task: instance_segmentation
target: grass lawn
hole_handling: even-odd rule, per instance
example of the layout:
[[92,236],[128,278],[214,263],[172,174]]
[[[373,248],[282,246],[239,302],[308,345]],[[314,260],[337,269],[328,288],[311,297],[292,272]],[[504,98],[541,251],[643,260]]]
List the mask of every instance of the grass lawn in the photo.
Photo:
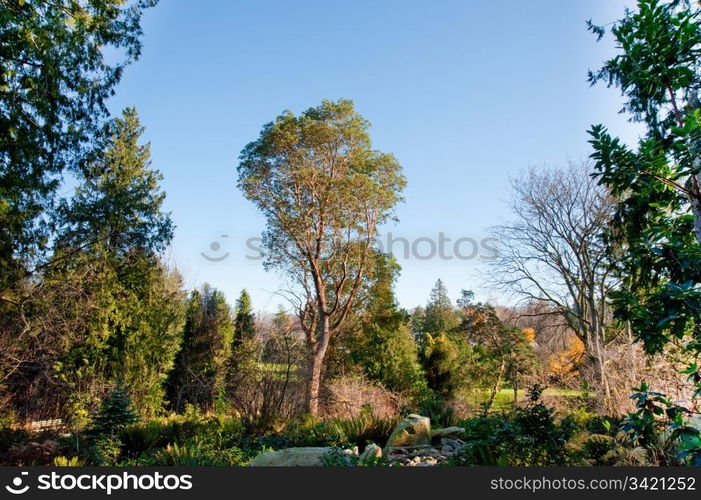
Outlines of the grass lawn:
[[[494,410],[508,409],[513,405],[513,389],[509,388],[502,388],[497,394],[495,399],[494,406]],[[467,391],[461,396],[469,403],[477,407],[482,403],[487,401],[490,394],[490,390],[474,390]],[[547,388],[543,394],[546,397],[576,397],[582,395],[582,391],[571,389]],[[518,401],[522,402],[526,400],[527,392],[524,388],[518,391]]]

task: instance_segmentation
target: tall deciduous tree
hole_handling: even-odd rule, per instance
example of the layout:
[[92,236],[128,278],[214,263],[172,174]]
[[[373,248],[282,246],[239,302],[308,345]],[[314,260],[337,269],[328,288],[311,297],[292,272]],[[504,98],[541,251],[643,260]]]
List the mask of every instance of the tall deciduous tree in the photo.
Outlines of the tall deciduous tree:
[[607,301],[619,282],[612,276],[608,251],[603,240],[603,234],[612,216],[613,202],[606,189],[598,184],[591,176],[592,170],[588,164],[572,164],[566,169],[531,169],[528,173],[512,182],[513,199],[512,210],[514,217],[513,222],[492,228],[499,241],[498,257],[490,264],[489,280],[499,288],[515,293],[518,297],[527,301],[538,301],[552,306],[584,343],[589,357],[596,367],[597,380],[605,405],[610,401],[608,382],[606,375],[607,352],[606,347],[611,338],[611,312]]
[[293,297],[301,325],[306,335],[309,360],[307,398],[308,412],[318,413],[320,383],[324,360],[331,336],[337,332],[350,312],[365,274],[369,272],[374,239],[378,226],[389,218],[405,184],[400,165],[392,155],[373,150],[368,132],[369,123],[358,114],[349,100],[327,101],[296,116],[288,111],[264,127],[259,138],[245,147],[240,157],[238,186],[266,217],[267,227],[262,241],[266,251],[266,266],[285,270],[294,284]]
[[[121,78],[125,66],[140,55],[141,17],[145,8],[155,5],[157,0],[139,0],[132,2],[117,0],[77,0],[33,1],[6,0],[0,3],[0,298],[6,298],[7,289],[34,267],[53,234],[45,216],[56,196],[61,174],[70,168],[79,168],[95,137],[100,135],[103,121],[108,115],[105,103]],[[109,63],[104,53],[110,49],[121,56],[115,64]]]
[[[610,135],[603,125],[592,126],[590,132],[599,179],[620,199],[610,238],[624,247],[620,257],[619,273],[625,277],[625,286],[615,297],[616,312],[619,317],[630,322],[637,338],[642,340],[648,353],[662,352],[666,344],[675,339],[683,339],[694,356],[701,352],[701,105],[698,94],[701,87],[701,10],[690,2],[678,1],[639,0],[637,11],[630,11],[610,28],[621,53],[606,62],[600,70],[590,74],[591,84],[602,81],[619,88],[626,100],[622,111],[630,113],[632,120],[645,124],[646,132],[635,151]],[[605,29],[589,23],[590,29],[601,38],[605,33]],[[694,366],[696,381],[701,380],[701,372]]]

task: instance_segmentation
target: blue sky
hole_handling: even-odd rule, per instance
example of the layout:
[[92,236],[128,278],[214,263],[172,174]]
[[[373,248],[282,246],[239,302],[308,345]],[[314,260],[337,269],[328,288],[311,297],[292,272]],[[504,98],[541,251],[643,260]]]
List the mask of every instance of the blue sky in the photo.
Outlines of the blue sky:
[[[627,2],[611,0],[451,1],[303,1],[163,0],[145,15],[142,58],[128,69],[110,105],[113,112],[136,105],[152,148],[153,167],[163,172],[167,206],[177,227],[169,258],[181,270],[189,287],[208,282],[224,291],[233,303],[241,288],[247,288],[257,309],[272,311],[285,301],[275,293],[285,283],[275,272],[265,272],[245,242],[260,235],[265,221],[235,187],[238,154],[245,145],[257,137],[262,126],[287,108],[298,113],[327,99],[350,98],[373,126],[370,131],[376,149],[394,153],[404,168],[408,183],[404,201],[396,211],[401,222],[382,229],[413,243],[418,238],[470,238],[478,242],[488,236],[488,227],[508,219],[508,179],[530,166],[560,165],[589,156],[586,131],[591,124],[602,122],[628,142],[635,140],[637,129],[616,113],[622,104],[617,90],[588,86],[585,74],[615,52],[610,40],[597,43],[584,24],[589,17],[601,25],[620,18]],[[503,301],[480,285],[480,259],[410,259],[399,258],[403,269],[396,291],[402,307],[424,304],[436,278],[443,278],[454,300],[462,288],[473,289],[481,300]],[[417,243],[418,254],[425,257],[430,250],[426,241]],[[468,239],[460,247],[463,257],[473,253]],[[217,259],[229,254],[220,262],[207,261],[201,254]]]

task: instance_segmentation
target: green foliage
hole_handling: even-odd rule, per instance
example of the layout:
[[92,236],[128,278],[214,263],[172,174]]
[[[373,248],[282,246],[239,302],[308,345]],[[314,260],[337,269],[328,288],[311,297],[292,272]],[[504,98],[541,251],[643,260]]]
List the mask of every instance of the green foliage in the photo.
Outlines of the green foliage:
[[248,144],[241,153],[238,169],[238,186],[266,217],[266,229],[263,235],[266,268],[278,268],[289,276],[298,295],[297,311],[302,329],[307,335],[309,364],[306,403],[308,412],[318,413],[319,387],[326,354],[331,338],[340,331],[357,300],[364,276],[370,270],[375,238],[379,226],[391,218],[406,182],[401,167],[393,155],[374,150],[368,133],[369,123],[355,111],[352,101],[343,99],[334,102],[326,100],[298,116],[286,111],[264,127],[258,139]]
[[167,430],[160,421],[149,421],[126,426],[119,432],[120,440],[124,446],[125,451],[129,454],[137,455],[150,452],[163,443],[164,438],[167,434]]
[[507,325],[499,319],[493,306],[486,304],[470,302],[471,297],[467,294],[461,302],[463,316],[459,331],[464,341],[473,347],[468,369],[473,386],[490,389],[490,396],[486,404],[491,408],[498,394],[500,386],[504,380],[510,381],[513,387],[518,388],[521,377],[533,371],[537,362],[532,346],[522,329]]
[[339,442],[348,446],[354,446],[363,447],[369,443],[382,443],[386,442],[397,423],[396,419],[384,419],[378,418],[372,415],[362,415],[353,419],[343,420],[338,419],[323,423],[322,427],[326,433],[331,436],[336,436]]
[[422,329],[425,334],[437,335],[443,332],[449,332],[458,326],[459,320],[448,294],[447,289],[441,279],[438,279],[431,291],[429,300],[425,309],[425,314]]
[[320,459],[322,466],[331,467],[351,467],[356,466],[359,464],[357,455],[351,454],[340,448],[333,448],[321,456]]
[[256,331],[255,322],[255,318],[252,307],[250,296],[244,288],[237,300],[235,309],[236,311],[234,323],[234,338],[235,346],[238,346],[244,342],[255,338]]
[[0,71],[0,108],[2,112],[0,123],[0,262],[0,290],[6,291],[6,287],[22,277],[30,263],[40,257],[54,233],[44,217],[51,209],[61,185],[60,178],[68,169],[77,170],[91,149],[92,141],[101,135],[101,124],[108,114],[106,103],[121,78],[124,68],[140,54],[141,17],[145,9],[156,4],[156,0],[141,0],[126,2],[120,0],[31,2],[12,0],[0,4],[0,28],[2,67]]
[[121,429],[137,421],[138,417],[132,407],[131,400],[126,391],[120,382],[107,396],[103,402],[99,411],[92,420],[91,435],[96,436],[108,436],[112,437],[116,436]]
[[541,400],[542,388],[535,385],[529,392],[529,403],[525,406],[516,408],[512,416],[496,416],[487,414],[459,423],[466,429],[465,438],[466,443],[450,460],[450,465],[530,466],[569,465],[573,459],[565,446],[576,430],[576,426],[571,419],[556,420],[553,409],[545,406]]
[[[650,0],[639,0],[637,12],[630,11],[610,29],[622,53],[605,63],[599,71],[589,75],[592,84],[602,80],[620,88],[626,100],[624,110],[646,126],[646,133],[634,151],[610,135],[603,125],[592,126],[590,132],[599,179],[619,200],[616,217],[608,237],[611,242],[623,246],[623,251],[614,256],[618,273],[624,280],[623,288],[614,297],[615,313],[619,319],[629,322],[637,339],[641,340],[649,353],[661,353],[668,343],[681,338],[692,355],[701,352],[701,272],[701,197],[699,143],[701,136],[701,111],[697,92],[701,83],[699,64],[701,41],[698,6],[689,2]],[[601,38],[605,29],[590,24],[590,29]]]
[[404,395],[414,401],[425,391],[426,384],[418,358],[418,350],[408,326],[408,313],[399,307],[394,292],[394,285],[399,275],[400,267],[392,256],[376,252],[370,275],[364,288],[359,307],[350,314],[348,332],[333,339],[330,358],[340,365],[337,372],[346,372],[356,369],[361,370],[369,380],[380,383],[385,388]]
[[135,108],[126,108],[121,117],[111,120],[99,150],[83,170],[83,183],[77,187],[70,203],[63,207],[65,227],[62,232],[59,248],[80,246],[95,241],[102,241],[108,252],[121,255],[131,252],[136,248],[157,252],[163,250],[172,239],[173,225],[169,215],[162,212],[161,208],[166,195],[159,191],[159,183],[162,179],[160,172],[150,168],[150,145],[138,143],[145,130],[141,125]]
[[[162,407],[165,381],[179,347],[184,310],[180,276],[163,266],[157,255],[170,241],[173,232],[170,216],[162,212],[163,195],[159,190],[160,173],[149,168],[149,146],[138,144],[143,131],[134,109],[127,109],[121,118],[111,122],[103,147],[84,170],[84,183],[77,188],[73,200],[63,206],[61,237],[56,249],[56,257],[62,260],[44,276],[44,283],[58,288],[54,300],[62,300],[61,292],[69,282],[78,290],[77,306],[71,305],[75,315],[57,323],[68,327],[61,331],[60,354],[54,365],[55,377],[62,382],[71,398],[79,397],[85,406],[94,405],[98,386],[121,379],[129,390],[138,411],[144,415],[153,415]],[[43,316],[64,314],[50,309]]]
[[122,451],[122,444],[119,439],[120,438],[110,435],[100,435],[95,439],[93,440],[88,450],[87,457],[88,462],[93,465],[104,466],[116,466]]
[[701,460],[701,433],[698,429],[690,425],[688,419],[692,414],[691,410],[673,403],[663,394],[649,390],[648,384],[642,383],[640,387],[634,389],[634,393],[631,397],[635,402],[637,410],[626,417],[620,428],[627,436],[632,445],[639,446],[647,450],[656,462],[662,465],[677,465],[687,463],[698,464]]
[[205,466],[238,466],[245,465],[248,460],[242,451],[237,448],[222,449],[217,449],[210,444],[197,439],[180,445],[177,443],[169,444],[164,448],[155,453],[153,457],[149,462],[149,465],[190,467]]
[[174,410],[180,412],[189,404],[198,405],[203,411],[211,411],[223,393],[226,373],[231,352],[234,332],[231,309],[227,303],[223,293],[205,284],[200,291],[193,291],[188,304],[181,348],[176,358],[174,367],[168,383],[169,400]]
[[53,459],[53,466],[64,467],[80,467],[85,465],[83,460],[76,456],[69,458],[64,456],[60,456]]
[[464,380],[464,359],[460,354],[460,346],[445,333],[441,332],[435,336],[427,333],[425,339],[425,346],[421,356],[421,360],[426,376],[428,387],[437,394],[445,399],[453,396]]

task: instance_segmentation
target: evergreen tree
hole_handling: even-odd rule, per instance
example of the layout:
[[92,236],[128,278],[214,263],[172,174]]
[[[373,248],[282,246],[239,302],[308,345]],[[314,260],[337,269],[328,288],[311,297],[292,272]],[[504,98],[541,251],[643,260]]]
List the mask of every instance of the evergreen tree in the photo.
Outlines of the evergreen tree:
[[394,285],[399,274],[400,267],[394,258],[382,253],[376,253],[374,262],[373,277],[368,290],[359,327],[355,335],[351,335],[348,344],[350,363],[361,368],[367,377],[382,384],[386,388],[412,396],[418,395],[426,386],[418,359],[418,351],[409,328],[409,316],[406,311],[400,308],[394,293]]
[[444,399],[449,399],[454,396],[456,391],[460,386],[463,379],[462,375],[465,359],[461,359],[459,346],[444,332],[434,335],[427,333],[421,358],[429,388]]
[[197,405],[206,412],[212,409],[223,391],[227,366],[230,357],[234,328],[231,309],[222,292],[204,284],[201,290],[194,290],[189,298],[181,350],[178,354],[169,382],[169,401],[176,411],[181,412],[187,403]]
[[449,332],[456,328],[459,324],[459,320],[448,294],[447,290],[442,280],[439,278],[431,291],[430,297],[425,310],[425,316],[423,328],[423,332],[435,335],[444,332]]
[[[56,235],[46,220],[61,187],[61,176],[68,170],[78,171],[90,150],[93,141],[101,135],[103,123],[108,114],[106,103],[120,80],[125,66],[138,58],[140,53],[141,17],[145,9],[156,4],[156,0],[109,0],[91,1],[57,0],[50,2],[9,1],[0,2],[0,58],[2,62],[0,74],[0,216],[0,298],[7,298],[10,288],[44,257],[44,251]],[[0,299],[0,307],[8,304]]]
[[131,400],[120,380],[116,386],[107,396],[104,400],[99,411],[94,417],[92,421],[91,435],[96,436],[113,436],[122,428],[138,421],[138,416],[133,409]]
[[84,313],[71,336],[77,344],[59,358],[60,375],[70,388],[99,386],[87,381],[102,378],[106,382],[121,379],[130,391],[139,412],[152,415],[160,408],[164,394],[164,383],[179,347],[184,310],[181,277],[160,263],[159,254],[170,242],[172,231],[170,216],[161,210],[164,196],[159,189],[160,173],[150,168],[149,147],[138,143],[143,130],[134,109],[126,109],[122,117],[112,121],[102,150],[97,151],[71,203],[62,207],[63,230],[55,253],[61,263],[47,273],[55,283],[91,269],[90,292],[82,297]]
[[[625,99],[623,111],[629,112],[631,120],[644,123],[646,131],[635,149],[629,147],[618,138],[612,137],[603,125],[594,125],[590,132],[599,180],[618,198],[617,212],[608,236],[610,241],[624,249],[611,257],[624,284],[614,298],[615,316],[631,325],[634,334],[648,353],[662,353],[670,342],[684,345],[693,360],[701,353],[701,190],[700,154],[701,120],[701,51],[701,11],[696,2],[681,1],[639,0],[637,11],[630,10],[609,28],[621,52],[589,75],[591,84],[601,81],[620,89]],[[695,361],[689,368],[690,380],[701,382],[701,370]],[[589,29],[601,39],[605,34],[605,27],[589,23]]]
[[252,305],[250,296],[244,288],[236,302],[236,311],[234,329],[234,339],[235,345],[239,345],[245,341],[250,340],[255,338],[256,331],[255,322],[255,316],[252,311]]
[[108,134],[94,158],[85,169],[84,182],[78,187],[70,204],[63,207],[64,228],[58,247],[76,248],[95,241],[101,242],[112,256],[124,257],[137,249],[153,254],[160,252],[170,243],[173,235],[173,225],[169,214],[161,212],[165,194],[160,192],[159,183],[162,179],[160,172],[150,168],[150,145],[138,143],[144,131],[134,108],[126,108],[121,118],[111,121]]

